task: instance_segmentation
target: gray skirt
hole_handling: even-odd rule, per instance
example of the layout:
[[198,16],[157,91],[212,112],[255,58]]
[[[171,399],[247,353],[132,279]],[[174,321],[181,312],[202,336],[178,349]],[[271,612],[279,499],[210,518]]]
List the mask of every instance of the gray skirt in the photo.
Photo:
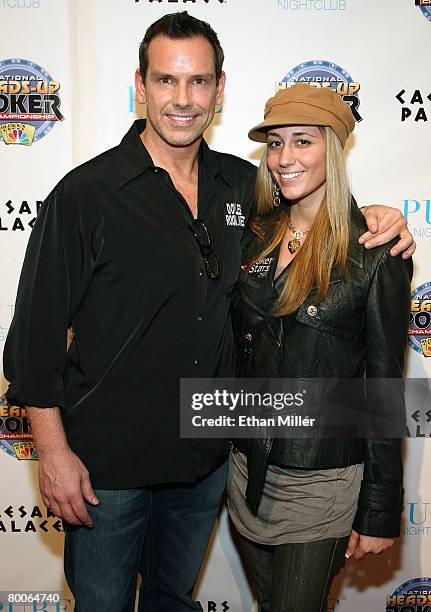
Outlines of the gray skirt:
[[356,511],[363,470],[362,464],[340,468],[320,470],[290,469],[269,466],[262,497],[256,517],[246,504],[245,495],[248,475],[246,456],[239,452],[232,452],[229,459],[228,500],[228,509],[235,528],[245,537],[260,544],[271,545],[290,543],[301,543],[333,538],[345,537],[350,534]]

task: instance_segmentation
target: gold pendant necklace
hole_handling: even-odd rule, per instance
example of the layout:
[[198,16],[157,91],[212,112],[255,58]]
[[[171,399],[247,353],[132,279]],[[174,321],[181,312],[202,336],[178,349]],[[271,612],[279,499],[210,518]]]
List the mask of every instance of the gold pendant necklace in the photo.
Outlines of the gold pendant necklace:
[[301,246],[300,240],[302,239],[304,235],[308,233],[309,230],[303,232],[295,229],[293,225],[289,215],[288,222],[288,227],[291,232],[293,236],[293,239],[288,241],[288,249],[291,254],[293,254],[298,251]]

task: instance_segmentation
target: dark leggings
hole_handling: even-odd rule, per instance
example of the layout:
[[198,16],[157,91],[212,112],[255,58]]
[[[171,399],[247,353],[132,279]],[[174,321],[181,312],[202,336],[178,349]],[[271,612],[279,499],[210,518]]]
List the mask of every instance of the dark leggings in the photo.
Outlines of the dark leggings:
[[273,546],[260,545],[245,538],[236,531],[236,539],[244,561],[251,575],[261,612],[327,612],[327,597],[334,577],[342,565],[349,537],[322,540],[313,542],[277,545]]

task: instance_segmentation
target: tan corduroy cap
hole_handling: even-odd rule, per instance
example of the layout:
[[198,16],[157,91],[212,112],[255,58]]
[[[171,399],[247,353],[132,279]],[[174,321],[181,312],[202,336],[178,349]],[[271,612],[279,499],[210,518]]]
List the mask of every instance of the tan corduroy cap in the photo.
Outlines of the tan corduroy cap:
[[332,128],[339,138],[343,147],[349,135],[355,127],[355,120],[348,104],[337,95],[334,90],[328,87],[322,88],[300,83],[279,91],[266,102],[264,114],[264,121],[250,130],[248,135],[250,139],[259,142],[266,142],[266,134],[269,128],[278,126],[297,125],[307,125],[328,126]]

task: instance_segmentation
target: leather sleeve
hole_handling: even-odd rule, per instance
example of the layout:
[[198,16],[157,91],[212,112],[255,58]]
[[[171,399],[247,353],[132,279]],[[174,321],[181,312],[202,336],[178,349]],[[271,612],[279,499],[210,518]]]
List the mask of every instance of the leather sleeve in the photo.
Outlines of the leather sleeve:
[[[412,275],[412,259],[404,261],[400,256],[394,258],[389,255],[389,245],[383,253],[374,271],[371,279],[366,308],[366,379],[382,378],[403,380],[404,356],[408,334],[410,303],[410,283]],[[365,440],[364,465],[364,474],[360,492],[357,513],[352,527],[361,534],[380,537],[394,537],[399,536],[403,494],[402,439],[394,438],[376,439],[370,438]],[[385,381],[378,382],[373,387],[372,399],[374,406],[387,402]]]

